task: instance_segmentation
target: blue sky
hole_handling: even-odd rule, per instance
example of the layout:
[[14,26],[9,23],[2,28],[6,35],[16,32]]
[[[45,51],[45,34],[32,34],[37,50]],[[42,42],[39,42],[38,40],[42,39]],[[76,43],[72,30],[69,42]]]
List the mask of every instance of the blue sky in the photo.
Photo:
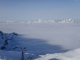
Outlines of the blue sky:
[[80,20],[80,0],[0,0],[0,21],[4,21],[8,20],[15,21],[27,21],[40,19],[44,20],[53,19],[59,20],[60,19],[67,19],[72,18],[70,19]]

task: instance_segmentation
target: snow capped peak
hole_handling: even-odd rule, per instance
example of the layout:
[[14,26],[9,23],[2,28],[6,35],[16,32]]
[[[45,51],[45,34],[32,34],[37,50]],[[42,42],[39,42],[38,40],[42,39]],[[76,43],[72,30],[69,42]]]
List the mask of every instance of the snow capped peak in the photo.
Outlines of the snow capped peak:
[[31,21],[27,22],[30,24],[31,23],[51,23],[56,21],[54,20],[43,20],[39,19],[35,21]]
[[17,23],[14,21],[6,21],[6,23]]
[[29,21],[28,24],[33,23],[75,23],[75,21],[71,19],[67,19],[59,20],[52,20],[54,19],[50,20],[43,20],[39,19],[35,21]]
[[75,23],[75,21],[71,19],[66,19],[68,20],[64,19],[62,20],[58,20],[59,23]]

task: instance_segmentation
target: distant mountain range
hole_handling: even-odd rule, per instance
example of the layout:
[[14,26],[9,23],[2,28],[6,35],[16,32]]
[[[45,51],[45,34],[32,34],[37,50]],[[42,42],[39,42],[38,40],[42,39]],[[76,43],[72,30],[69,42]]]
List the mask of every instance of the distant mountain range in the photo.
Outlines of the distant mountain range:
[[0,22],[1,23],[29,23],[27,24],[36,23],[76,23],[77,21],[70,19],[57,20],[45,20],[37,19],[39,20],[25,22],[21,22],[11,21]]

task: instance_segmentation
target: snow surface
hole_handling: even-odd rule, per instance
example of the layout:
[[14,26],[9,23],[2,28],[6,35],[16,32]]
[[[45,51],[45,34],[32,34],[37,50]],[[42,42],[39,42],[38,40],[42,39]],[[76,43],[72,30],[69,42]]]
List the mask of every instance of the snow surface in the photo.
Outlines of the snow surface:
[[52,54],[40,55],[40,58],[34,59],[37,60],[80,60],[80,48],[78,49],[74,49],[76,50],[69,51],[65,53],[58,53]]
[[[12,50],[12,47],[17,46],[25,47],[27,48],[26,50],[28,51],[25,51],[25,56],[27,56],[27,53],[37,55],[39,56],[40,54],[40,58],[37,58],[35,59],[38,60],[80,60],[80,32],[79,34],[80,30],[80,23],[74,23],[70,22],[72,23],[63,23],[65,24],[61,23],[42,23],[38,24],[40,23],[37,24],[33,23],[35,24],[19,23],[0,23],[0,31],[3,31],[4,33],[5,35],[5,33],[9,34],[11,37],[12,35],[10,35],[12,32],[14,32],[20,35],[14,37],[14,38],[7,47],[7,49],[3,51],[0,51],[1,60],[2,59],[4,59],[1,57],[5,56],[9,59],[11,59],[15,58],[15,60],[20,59],[20,55],[21,57],[20,52],[21,50],[20,49]],[[40,19],[39,23],[41,21]],[[65,21],[63,20],[62,20],[63,22]],[[71,19],[70,21],[72,21]],[[72,51],[69,51],[70,50]]]

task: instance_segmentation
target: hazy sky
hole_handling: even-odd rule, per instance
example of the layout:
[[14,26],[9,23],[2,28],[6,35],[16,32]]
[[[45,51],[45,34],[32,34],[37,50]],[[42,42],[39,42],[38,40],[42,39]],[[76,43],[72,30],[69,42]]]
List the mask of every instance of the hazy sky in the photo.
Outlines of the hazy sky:
[[55,20],[60,19],[67,19],[72,18],[70,19],[75,19],[79,20],[80,18],[80,0],[0,0],[0,21],[4,21],[8,20],[15,21],[24,21],[35,20],[40,19],[44,20],[51,19],[57,19]]

